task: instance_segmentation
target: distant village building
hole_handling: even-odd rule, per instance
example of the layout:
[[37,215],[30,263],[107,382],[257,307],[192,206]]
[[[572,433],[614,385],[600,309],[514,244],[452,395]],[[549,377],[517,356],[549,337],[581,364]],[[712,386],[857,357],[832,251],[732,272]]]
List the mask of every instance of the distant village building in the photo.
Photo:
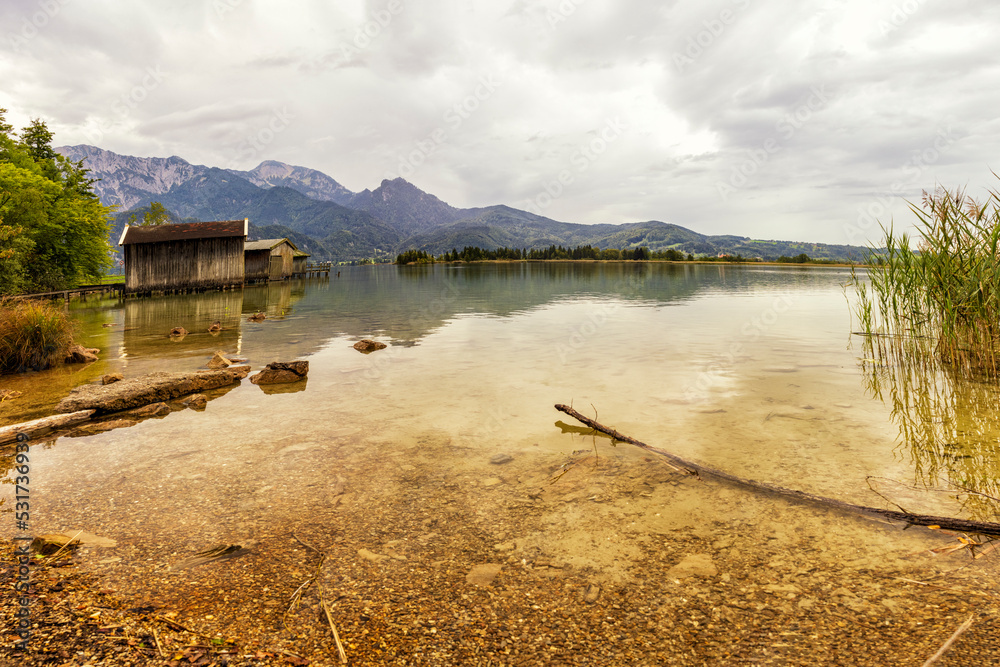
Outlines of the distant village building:
[[118,244],[123,248],[126,293],[141,293],[195,290],[236,287],[244,283],[245,270],[244,245],[248,230],[248,219],[240,220],[169,224],[150,226],[126,225]]
[[247,283],[254,282],[286,279],[294,274],[294,259],[295,253],[299,252],[296,246],[287,238],[246,241],[244,245],[245,265],[245,277]]

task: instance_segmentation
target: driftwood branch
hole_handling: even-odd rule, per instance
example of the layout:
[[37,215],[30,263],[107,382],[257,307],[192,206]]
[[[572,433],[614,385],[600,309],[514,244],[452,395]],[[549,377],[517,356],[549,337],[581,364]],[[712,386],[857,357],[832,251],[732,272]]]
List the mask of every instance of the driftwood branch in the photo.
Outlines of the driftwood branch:
[[862,506],[745,478],[688,461],[662,449],[644,443],[605,426],[581,414],[569,406],[557,404],[555,408],[597,431],[610,436],[612,440],[631,444],[649,452],[665,458],[674,468],[700,478],[714,478],[763,493],[785,496],[798,500],[835,508],[844,511],[862,514],[905,523],[911,525],[932,526],[961,532],[1000,536],[1000,524],[926,515]]
[[958,638],[962,634],[971,627],[975,619],[975,614],[973,614],[959,627],[936,653],[924,663],[923,667],[929,667],[938,661],[951,647]]
[[0,445],[13,443],[17,440],[19,435],[27,436],[30,440],[34,440],[55,430],[68,428],[89,420],[96,410],[88,409],[66,414],[62,414],[4,427],[0,427]]

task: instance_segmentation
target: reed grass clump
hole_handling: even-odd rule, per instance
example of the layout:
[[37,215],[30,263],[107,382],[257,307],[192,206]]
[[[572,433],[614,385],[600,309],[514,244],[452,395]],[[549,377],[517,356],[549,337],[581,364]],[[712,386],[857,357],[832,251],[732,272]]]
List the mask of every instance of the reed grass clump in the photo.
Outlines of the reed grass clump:
[[867,282],[855,275],[854,285],[857,292],[856,313],[872,353],[882,358],[894,354],[920,354],[921,350],[930,350],[938,360],[963,371],[996,375],[1000,369],[1000,197],[996,190],[990,191],[988,201],[981,203],[966,195],[964,190],[949,191],[940,187],[932,193],[925,192],[920,205],[909,205],[917,219],[918,245],[914,248],[908,235],[894,235],[891,225],[885,232],[885,255],[873,256]]
[[15,373],[30,370],[43,370],[64,359],[72,343],[73,323],[63,311],[48,302],[9,298],[0,298],[0,373]]

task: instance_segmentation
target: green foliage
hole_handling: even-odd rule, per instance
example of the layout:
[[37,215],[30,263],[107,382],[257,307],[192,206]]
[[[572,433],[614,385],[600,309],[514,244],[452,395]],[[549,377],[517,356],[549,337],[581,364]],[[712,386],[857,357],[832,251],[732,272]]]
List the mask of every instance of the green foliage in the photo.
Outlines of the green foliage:
[[672,248],[670,248],[665,250],[652,252],[652,259],[671,261],[689,261],[690,254],[686,257],[683,252]]
[[806,253],[802,253],[794,257],[788,257],[783,255],[779,257],[776,261],[779,263],[808,263],[811,261],[809,257]]
[[395,263],[402,265],[414,263],[422,264],[435,262],[435,258],[424,251],[411,249],[404,252],[398,255]]
[[635,248],[617,249],[613,248],[603,249],[588,244],[571,249],[560,246],[551,245],[547,248],[529,250],[526,258],[532,260],[551,260],[555,259],[568,260],[604,260],[608,261],[627,260],[648,260],[653,258],[648,248],[642,246]]
[[552,245],[547,248],[530,249],[500,247],[490,250],[474,246],[466,246],[460,251],[454,248],[440,255],[437,259],[425,251],[412,249],[398,255],[396,263],[401,264],[435,262],[433,261],[456,262],[546,260],[624,260],[683,259],[683,254],[675,251],[670,251],[657,257],[645,247],[621,250],[615,249],[601,249],[590,245],[578,246],[572,249],[561,246]]
[[65,358],[72,341],[73,326],[71,320],[63,311],[47,302],[8,298],[0,298],[0,373],[22,372],[28,370],[42,370]]
[[712,262],[735,263],[741,263],[753,260],[745,257],[741,254],[738,253],[734,255],[726,254],[715,256],[707,256],[699,259],[699,261]]
[[54,161],[57,155],[51,146],[54,136],[48,129],[44,122],[39,119],[32,119],[31,124],[22,130],[21,137],[21,144],[28,151],[32,158],[36,163],[43,162],[50,160]]
[[65,289],[89,281],[98,280],[110,264],[107,228],[110,209],[101,204],[91,190],[93,184],[81,162],[72,162],[55,153],[51,146],[52,136],[43,122],[36,119],[23,130],[19,139],[12,136],[12,127],[3,121],[6,110],[0,108],[0,293],[10,294],[24,291]]
[[139,222],[137,213],[134,212],[129,215],[129,225],[150,226],[157,226],[170,223],[174,216],[159,202],[151,201],[149,207],[144,211],[142,221]]
[[909,206],[916,216],[921,245],[914,250],[907,235],[896,236],[891,227],[885,231],[885,252],[881,262],[872,261],[867,283],[856,275],[853,282],[858,296],[856,310],[871,354],[881,358],[909,354],[927,354],[926,342],[933,342],[933,355],[956,370],[995,374],[1000,368],[1000,197],[994,189],[984,205],[958,190],[952,192],[939,188],[933,193],[924,193],[921,206]]

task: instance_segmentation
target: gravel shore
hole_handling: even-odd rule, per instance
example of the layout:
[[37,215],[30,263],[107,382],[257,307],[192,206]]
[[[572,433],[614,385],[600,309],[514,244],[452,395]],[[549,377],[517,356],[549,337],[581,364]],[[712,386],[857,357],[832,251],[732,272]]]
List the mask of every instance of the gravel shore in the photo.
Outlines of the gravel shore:
[[[935,665],[990,664],[1000,660],[1000,649],[991,640],[1000,621],[996,554],[970,548],[953,535],[917,528],[909,530],[687,479],[654,461],[621,449],[599,457],[577,452],[567,468],[552,457],[498,456],[460,471],[438,471],[433,450],[388,464],[376,451],[355,458],[351,476],[330,481],[322,500],[301,509],[301,520],[285,525],[236,523],[193,544],[102,525],[88,529],[115,535],[117,547],[81,547],[32,567],[31,640],[27,654],[12,649],[16,596],[2,596],[3,665],[341,665],[332,621],[350,665],[922,665],[970,618],[972,623]],[[9,544],[0,563],[2,586],[11,592],[18,570]],[[230,544],[241,548],[219,558],[191,556]]]

